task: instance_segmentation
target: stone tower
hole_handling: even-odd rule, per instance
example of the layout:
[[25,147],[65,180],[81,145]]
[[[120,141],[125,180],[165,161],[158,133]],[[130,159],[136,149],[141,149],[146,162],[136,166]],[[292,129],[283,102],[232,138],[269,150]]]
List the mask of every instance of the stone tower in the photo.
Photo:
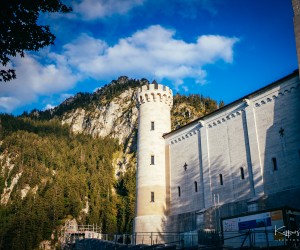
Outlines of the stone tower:
[[296,47],[298,59],[298,67],[300,70],[300,0],[292,0],[292,2],[294,13],[294,28],[296,44]]
[[[137,190],[136,209],[136,215],[134,225],[134,232],[163,232],[164,228],[166,207],[166,179],[165,146],[165,142],[162,136],[171,130],[170,111],[173,101],[172,90],[165,86],[158,84],[155,81],[151,84],[145,85],[139,88],[137,95],[139,108],[139,113],[137,157],[137,181],[136,186]],[[137,243],[142,243],[137,235]],[[146,244],[151,243],[144,240],[142,242]]]

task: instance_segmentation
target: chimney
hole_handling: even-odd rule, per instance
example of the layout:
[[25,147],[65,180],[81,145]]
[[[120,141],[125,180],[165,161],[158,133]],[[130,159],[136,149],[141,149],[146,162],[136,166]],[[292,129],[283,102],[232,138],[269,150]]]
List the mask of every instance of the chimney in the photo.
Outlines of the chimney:
[[[294,29],[296,44],[297,55],[298,61],[298,70],[300,67],[300,0],[292,0],[293,9],[294,13]],[[299,72],[300,74],[300,71]]]

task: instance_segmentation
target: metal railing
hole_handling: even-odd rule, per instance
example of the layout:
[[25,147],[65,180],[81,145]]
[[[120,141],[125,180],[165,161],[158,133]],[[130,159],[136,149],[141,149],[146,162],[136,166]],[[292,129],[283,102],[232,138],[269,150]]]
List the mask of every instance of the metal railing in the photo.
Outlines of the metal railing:
[[241,248],[246,247],[255,248],[253,247],[265,248],[269,249],[271,247],[289,246],[300,247],[300,232],[296,232],[295,234],[287,234],[284,232],[279,232],[273,229],[250,229],[243,231],[233,231],[223,232],[223,245],[233,247],[237,247]]
[[204,247],[207,246],[223,246],[235,248],[253,248],[260,247],[267,248],[282,246],[300,247],[300,233],[298,233],[287,235],[270,230],[264,229],[259,230],[231,231],[221,232],[213,230],[200,230],[192,232],[183,233],[177,232],[166,232],[162,233],[154,232],[140,232],[132,234],[108,234],[94,233],[89,236],[90,231],[93,227],[89,226],[87,227],[81,227],[77,229],[86,233],[85,235],[81,234],[70,234],[73,244],[76,242],[82,244],[104,244],[103,242],[109,246],[113,245],[117,248],[121,248],[127,246],[127,248],[134,248],[134,245],[144,249],[168,248],[172,249],[175,248],[180,249],[198,246]]

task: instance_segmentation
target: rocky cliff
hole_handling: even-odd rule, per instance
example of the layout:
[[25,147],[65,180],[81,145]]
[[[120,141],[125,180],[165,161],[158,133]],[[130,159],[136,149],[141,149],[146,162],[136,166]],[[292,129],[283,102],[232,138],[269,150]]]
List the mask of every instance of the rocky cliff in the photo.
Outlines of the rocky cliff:
[[86,110],[84,107],[75,109],[65,113],[62,117],[62,124],[69,124],[73,132],[78,133],[83,133],[92,135],[94,137],[104,137],[109,136],[118,139],[120,143],[123,143],[131,137],[133,132],[137,125],[137,118],[138,112],[135,99],[136,91],[134,88],[129,88],[118,96],[113,98],[109,103],[100,103],[94,107]]
[[[79,223],[100,223],[102,232],[130,232],[132,228],[132,222],[134,214],[135,189],[136,143],[138,128],[138,112],[136,98],[137,87],[149,83],[146,79],[136,80],[122,76],[92,93],[79,93],[69,98],[53,109],[44,111],[35,110],[18,117],[0,114],[0,225],[0,249],[24,249],[25,245],[32,249],[46,240],[53,247],[57,246],[60,233],[59,229],[67,218],[76,218]],[[198,95],[192,95],[188,96],[176,94],[174,98],[174,103],[171,113],[172,130],[187,123],[218,108],[217,101]]]
[[[68,99],[52,111],[52,117],[58,114],[63,124],[69,124],[73,132],[89,134],[95,137],[102,137],[109,136],[118,139],[121,144],[134,137],[137,126],[138,112],[136,99],[137,87],[150,83],[145,79],[138,80],[130,79],[126,76],[122,76],[92,94],[78,94]],[[171,119],[172,129],[175,129],[204,115],[217,109],[219,106],[217,102],[211,98],[200,95],[190,95],[188,96],[177,94],[174,97],[174,104],[171,113]]]

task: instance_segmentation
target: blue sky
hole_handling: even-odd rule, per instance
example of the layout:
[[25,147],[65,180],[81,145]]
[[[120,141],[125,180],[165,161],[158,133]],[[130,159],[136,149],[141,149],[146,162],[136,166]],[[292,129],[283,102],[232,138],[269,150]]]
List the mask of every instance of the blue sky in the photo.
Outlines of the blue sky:
[[36,108],[41,110],[56,106],[68,97],[78,92],[92,92],[96,89],[123,75],[137,79],[146,78],[150,81],[155,80],[172,88],[174,93],[178,92],[184,94],[197,93],[229,103],[293,72],[298,67],[296,54],[293,25],[293,14],[291,0],[82,0],[78,1],[64,1],[73,8],[73,12],[67,15],[63,14],[44,15],[40,19],[41,23],[50,25],[51,30],[56,36],[55,46],[50,46],[36,53],[28,52],[24,58],[15,58],[11,61],[17,71],[17,79],[8,83],[0,83],[0,112],[7,112],[17,115]]

